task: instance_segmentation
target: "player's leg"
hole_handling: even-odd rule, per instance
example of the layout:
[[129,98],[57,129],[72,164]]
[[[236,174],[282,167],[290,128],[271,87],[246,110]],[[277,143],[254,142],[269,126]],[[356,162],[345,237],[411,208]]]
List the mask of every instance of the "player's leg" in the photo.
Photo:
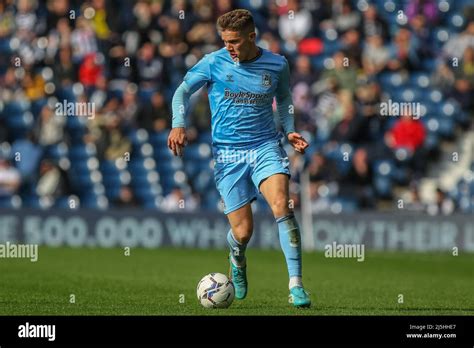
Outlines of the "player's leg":
[[230,277],[234,283],[235,291],[235,298],[242,299],[246,297],[247,291],[246,263],[245,252],[247,244],[252,234],[253,226],[252,212],[250,205],[251,201],[256,198],[256,190],[250,178],[250,168],[247,162],[235,161],[226,161],[223,155],[220,159],[216,160],[214,168],[217,188],[224,202],[225,207],[224,212],[227,215],[231,228],[227,236],[230,252],[229,260],[230,262]]
[[289,175],[290,177],[288,156],[282,147],[279,142],[271,142],[256,149],[256,159],[252,174],[252,179],[255,185],[263,195],[270,207],[276,220],[278,227],[280,243],[285,256],[289,275],[290,300],[295,306],[300,307],[309,306],[311,302],[308,295],[304,290],[302,284],[302,269],[301,246],[301,240],[299,227],[292,210],[289,207]]
[[232,229],[228,231],[227,240],[231,250],[231,260],[237,267],[245,266],[246,261],[245,254],[246,247],[252,235],[253,229],[253,220],[251,206],[249,203],[240,208],[227,214],[227,216]]
[[291,303],[298,307],[305,307],[310,306],[311,302],[308,295],[303,288],[302,279],[301,235],[298,224],[293,212],[289,207],[289,177],[285,174],[278,173],[273,175],[262,181],[260,185],[260,190],[265,198],[271,209],[278,225],[280,244],[285,256],[289,275],[289,284],[290,294],[289,299]]
[[228,219],[231,226],[227,236],[227,239],[230,250],[230,276],[234,284],[235,290],[235,297],[238,299],[243,299],[247,296],[248,285],[246,273],[246,260],[245,253],[246,247],[251,237],[253,230],[253,220],[250,202],[249,203],[240,208],[227,214]]

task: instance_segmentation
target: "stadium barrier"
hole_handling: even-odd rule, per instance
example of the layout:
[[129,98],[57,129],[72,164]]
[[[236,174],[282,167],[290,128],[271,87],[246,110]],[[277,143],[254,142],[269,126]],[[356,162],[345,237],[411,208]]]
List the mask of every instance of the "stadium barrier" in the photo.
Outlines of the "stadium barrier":
[[[65,211],[31,210],[4,210],[0,211],[0,242],[36,244],[49,246],[90,247],[141,247],[148,248],[171,247],[206,248],[226,248],[226,235],[229,225],[224,215],[217,213],[161,213],[139,210],[109,210],[105,211],[89,210]],[[325,246],[335,242],[339,244],[363,244],[366,250],[407,250],[423,252],[429,251],[474,252],[474,222],[471,215],[456,215],[435,217],[417,214],[387,214],[375,213],[367,213],[313,216],[312,233],[303,233],[303,244],[306,250],[324,250]],[[277,226],[272,216],[255,214],[254,223],[254,234],[249,247],[267,249],[279,249]]]

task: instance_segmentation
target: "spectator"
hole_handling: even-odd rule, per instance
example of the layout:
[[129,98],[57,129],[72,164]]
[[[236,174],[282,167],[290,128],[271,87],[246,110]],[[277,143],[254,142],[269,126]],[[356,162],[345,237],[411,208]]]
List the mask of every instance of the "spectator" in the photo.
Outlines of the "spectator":
[[34,137],[38,139],[38,144],[44,147],[47,147],[56,144],[60,142],[64,139],[64,131],[63,127],[66,122],[66,118],[61,115],[56,115],[49,105],[45,105],[41,110],[39,117],[37,121],[37,125],[34,129]]
[[43,148],[38,144],[33,132],[30,132],[24,140],[20,138],[15,140],[12,145],[12,152],[15,157],[15,164],[21,176],[23,183],[28,184],[33,182],[37,170],[43,153]]
[[452,91],[452,97],[458,101],[463,109],[467,110],[471,109],[474,104],[473,100],[474,94],[474,47],[467,47],[463,55],[463,58],[458,67],[453,68],[455,77],[454,88]]
[[447,196],[443,190],[438,187],[436,190],[436,195],[435,202],[427,205],[427,211],[429,215],[449,215],[453,213],[455,209],[455,204],[453,200]]
[[308,167],[310,182],[330,182],[339,180],[342,177],[336,163],[325,156],[319,152],[315,152],[312,156],[310,163]]
[[411,158],[410,163],[413,170],[414,179],[420,179],[425,169],[427,157],[425,149],[423,147],[426,137],[426,131],[422,122],[413,118],[411,114],[405,113],[400,119],[396,121],[392,129],[387,132],[385,138],[388,147],[392,149],[394,153],[398,150],[408,151],[408,156]]
[[105,146],[104,159],[106,160],[113,161],[119,158],[123,158],[127,152],[130,153],[131,149],[131,143],[128,139],[122,132],[120,128],[120,119],[117,117],[112,117],[107,123],[105,127]]
[[436,24],[438,19],[438,8],[436,0],[414,0],[406,4],[405,12],[407,16],[409,21],[411,21],[421,14],[425,17],[428,23],[432,26]]
[[118,197],[113,201],[113,206],[119,208],[136,208],[140,206],[139,202],[135,196],[131,187],[127,185],[123,185],[120,189]]
[[98,64],[99,57],[95,53],[89,54],[85,56],[83,61],[79,69],[78,76],[79,80],[84,86],[88,92],[88,96],[91,93],[99,78],[102,73],[102,68],[100,64]]
[[41,161],[39,168],[39,176],[38,181],[36,185],[36,193],[41,197],[49,197],[54,199],[71,194],[70,182],[66,171],[49,159],[45,159]]
[[70,47],[64,47],[59,50],[59,61],[55,64],[53,69],[54,73],[54,77],[55,85],[60,89],[67,87],[73,84],[77,79],[76,75],[77,75],[76,69],[72,62],[71,51]]
[[181,188],[176,187],[165,197],[160,206],[161,209],[165,212],[181,212],[188,211],[186,212],[196,211],[198,203],[194,196],[190,195],[186,195]]
[[334,78],[336,82],[340,89],[346,89],[353,93],[355,92],[356,86],[356,81],[357,73],[354,67],[350,65],[347,55],[341,51],[337,51],[333,56],[334,64],[334,68],[324,71],[322,75],[322,79]]
[[347,57],[351,66],[360,67],[362,66],[361,60],[362,58],[362,54],[363,50],[362,45],[360,38],[360,32],[355,29],[350,29],[342,35],[341,42],[342,40],[342,48],[344,52],[347,52]]
[[343,107],[343,117],[341,121],[337,123],[331,133],[330,140],[340,143],[344,143],[348,142],[352,143],[356,143],[363,139],[360,135],[363,127],[364,118],[357,114],[357,110],[352,102],[347,102]]
[[427,207],[421,200],[418,186],[415,184],[411,184],[410,186],[410,190],[408,193],[408,197],[403,199],[405,209],[413,213],[420,213],[426,211]]
[[318,79],[318,74],[314,71],[309,57],[305,55],[302,55],[297,57],[295,64],[295,68],[290,78],[291,82],[290,85],[292,89],[297,83],[303,83],[309,87]]
[[[48,61],[52,61],[57,54],[57,52],[63,50],[67,50],[70,54],[70,48],[72,37],[72,31],[67,18],[62,18],[57,21],[56,28],[50,31],[48,37],[48,44],[46,52]],[[72,64],[71,58],[69,55],[69,63]]]
[[137,127],[149,130],[153,130],[157,132],[161,132],[169,129],[170,125],[169,117],[170,113],[169,107],[162,93],[160,92],[155,92],[152,96],[151,100],[151,104],[146,104],[142,106],[137,115]]
[[388,41],[389,37],[389,33],[388,26],[387,22],[380,16],[375,5],[374,4],[370,4],[367,9],[363,13],[362,26],[361,24],[362,29],[361,31],[364,37],[367,38],[373,36],[380,36],[383,42]]
[[[150,42],[145,42],[139,51],[138,56],[137,64],[138,72],[138,77],[141,82],[141,87],[146,88],[154,88],[158,87],[161,83],[161,79],[163,70],[163,63],[159,56],[154,53],[156,48],[154,44]],[[160,52],[162,56],[164,52]]]
[[73,61],[75,64],[79,64],[82,62],[83,58],[91,54],[96,54],[98,47],[96,37],[94,32],[88,20],[81,16],[77,18],[76,26],[71,35],[71,41],[73,56]]
[[129,84],[123,94],[121,106],[117,109],[116,113],[120,120],[120,126],[128,128],[130,126],[136,123],[137,116],[139,111],[138,102],[136,92],[137,94],[137,86],[134,84]]
[[21,177],[19,171],[14,167],[10,163],[7,159],[2,157],[0,160],[0,197],[8,197],[14,195],[18,190],[21,184]]
[[451,93],[455,81],[455,77],[453,72],[446,63],[443,62],[437,66],[431,77],[431,82],[435,87],[439,89],[446,94]]
[[13,9],[10,7],[6,7],[6,3],[4,1],[0,1],[0,40],[9,36],[10,36],[14,29],[15,28],[14,15]]
[[334,0],[331,9],[331,20],[323,21],[321,24],[322,29],[325,30],[332,28],[336,30],[340,33],[343,33],[349,30],[359,28],[361,21],[361,17],[360,13],[354,10],[352,6],[351,0]]
[[300,7],[298,0],[288,0],[286,8],[280,8],[280,15],[278,25],[280,37],[287,42],[295,46],[310,32],[312,25],[312,15],[305,9]]
[[411,71],[417,69],[419,66],[419,56],[418,58],[419,43],[417,40],[408,29],[403,27],[398,30],[390,47],[390,59],[387,65],[389,70],[396,71],[406,70]]
[[413,152],[415,151],[423,145],[426,136],[426,132],[424,127],[420,120],[415,120],[410,114],[404,114],[401,118],[396,121],[393,127],[387,134],[386,139],[388,146],[394,149],[402,148],[406,148]]
[[367,38],[367,43],[363,51],[362,58],[362,62],[365,73],[370,76],[375,75],[384,70],[390,58],[390,53],[388,48],[383,45],[382,37],[378,35],[374,35]]
[[375,197],[372,185],[373,181],[373,172],[371,167],[367,148],[361,147],[355,151],[352,160],[352,165],[346,176],[340,181],[341,195],[354,198],[356,201],[358,206],[362,208],[375,208]]
[[458,58],[462,56],[465,51],[467,47],[474,47],[474,20],[471,20],[467,25],[464,31],[458,34],[454,34],[449,40],[448,39],[442,49],[442,57],[446,59],[446,58],[452,61],[452,58]]

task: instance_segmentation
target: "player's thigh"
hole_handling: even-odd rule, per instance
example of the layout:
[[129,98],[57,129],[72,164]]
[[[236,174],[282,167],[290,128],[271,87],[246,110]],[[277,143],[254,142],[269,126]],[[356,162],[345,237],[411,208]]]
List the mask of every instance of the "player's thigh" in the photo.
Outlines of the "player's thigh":
[[285,215],[289,213],[291,209],[289,207],[289,179],[288,175],[282,173],[278,173],[272,175],[261,182],[260,187],[260,191],[269,205],[272,211],[276,217],[280,217]]
[[255,165],[252,172],[252,179],[255,185],[265,198],[276,217],[280,217],[281,214],[286,215],[289,211],[289,177],[290,177],[288,156],[282,147],[279,142],[272,142],[260,147],[256,150],[256,158]]
[[252,182],[250,165],[248,163],[239,161],[235,162],[227,161],[229,162],[216,161],[214,171],[216,183],[216,186],[220,194],[225,206],[224,211],[226,215],[241,208],[256,199],[257,195],[256,189]]
[[251,203],[249,203],[227,214],[227,217],[231,226],[234,236],[239,242],[248,242],[252,234],[253,228],[253,219],[251,207]]

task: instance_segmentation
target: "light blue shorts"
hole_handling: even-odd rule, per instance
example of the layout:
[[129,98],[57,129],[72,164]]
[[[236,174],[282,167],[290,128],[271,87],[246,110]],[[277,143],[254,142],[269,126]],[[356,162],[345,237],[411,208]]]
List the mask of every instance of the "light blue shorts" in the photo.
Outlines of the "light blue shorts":
[[288,157],[279,140],[264,143],[253,148],[245,148],[214,146],[213,151],[215,165],[214,170],[215,180],[217,188],[224,202],[224,213],[227,214],[240,208],[256,199],[259,192],[259,187],[262,181],[270,176],[278,173],[282,173],[290,176]]

